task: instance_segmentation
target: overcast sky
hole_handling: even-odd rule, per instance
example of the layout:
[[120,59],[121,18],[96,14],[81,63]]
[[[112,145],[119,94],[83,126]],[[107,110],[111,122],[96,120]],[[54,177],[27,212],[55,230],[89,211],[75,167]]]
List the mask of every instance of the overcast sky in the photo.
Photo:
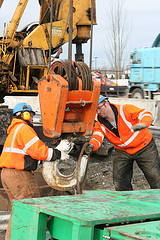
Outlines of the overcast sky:
[[[128,43],[128,55],[129,57],[129,52],[135,48],[146,46],[150,48],[154,40],[160,31],[160,0],[126,0],[126,4],[125,4],[128,17],[128,21],[131,27],[131,33],[130,40]],[[97,67],[102,67],[107,65],[106,57],[104,51],[103,43],[105,43],[105,35],[107,30],[106,25],[106,8],[109,0],[96,0],[97,26],[94,26],[93,43],[93,69],[96,61]],[[29,0],[26,8],[20,23],[18,29],[19,30],[31,22],[38,21],[39,17],[39,5],[38,0]],[[18,0],[4,0],[3,4],[0,10],[0,36],[2,36],[2,32],[4,22],[9,23],[16,7]],[[89,43],[83,45],[83,50],[85,57],[85,61],[89,66],[89,55],[90,47]],[[66,59],[68,55],[68,49],[67,45],[63,47],[63,52],[61,55],[61,59]],[[74,47],[73,50],[74,53]]]

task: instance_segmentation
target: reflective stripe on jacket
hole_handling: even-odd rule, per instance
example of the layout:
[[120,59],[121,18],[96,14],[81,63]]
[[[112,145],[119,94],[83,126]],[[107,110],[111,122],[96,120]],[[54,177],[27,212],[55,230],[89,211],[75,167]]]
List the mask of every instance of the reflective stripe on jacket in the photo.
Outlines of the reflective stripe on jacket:
[[[99,116],[97,116],[97,121],[93,130],[93,134],[91,138],[90,143],[94,145],[94,147],[93,151],[96,151],[101,145],[105,137],[114,145],[114,147],[120,150],[125,151],[130,154],[133,154],[144,148],[144,147],[148,145],[152,138],[152,135],[148,129],[149,125],[153,122],[153,118],[152,114],[144,109],[142,109],[130,104],[125,104],[123,105],[111,104],[116,107],[118,112],[117,121],[117,125],[119,136],[120,137],[117,136],[103,124],[99,122]],[[146,124],[147,128],[144,129],[136,132],[133,131],[133,126],[139,123],[141,123],[139,122]]]
[[26,122],[20,119],[14,118],[11,123],[7,131],[8,135],[9,134],[4,144],[4,147],[2,153],[0,157],[0,167],[13,168],[20,170],[35,170],[37,167],[38,160],[50,160],[53,156],[53,150],[52,148],[48,148],[38,137],[36,133],[33,128],[29,126]]

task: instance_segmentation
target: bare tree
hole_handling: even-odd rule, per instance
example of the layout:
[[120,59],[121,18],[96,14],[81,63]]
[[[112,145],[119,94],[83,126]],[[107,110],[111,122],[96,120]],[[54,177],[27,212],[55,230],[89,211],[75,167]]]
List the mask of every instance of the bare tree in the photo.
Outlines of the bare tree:
[[106,33],[106,41],[103,43],[105,51],[106,56],[110,65],[110,68],[115,70],[115,74],[116,78],[120,78],[120,74],[123,70],[125,62],[125,52],[130,34],[129,25],[127,21],[127,16],[125,8],[125,0],[107,0],[107,2],[108,8],[106,9],[107,19],[106,28],[107,26]]

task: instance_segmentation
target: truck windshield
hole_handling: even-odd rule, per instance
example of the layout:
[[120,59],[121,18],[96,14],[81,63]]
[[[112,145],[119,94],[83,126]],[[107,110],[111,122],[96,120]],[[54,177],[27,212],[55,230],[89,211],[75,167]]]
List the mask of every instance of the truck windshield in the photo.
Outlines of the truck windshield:
[[140,64],[141,62],[141,54],[136,52],[134,54],[133,52],[130,56],[130,63],[133,64]]

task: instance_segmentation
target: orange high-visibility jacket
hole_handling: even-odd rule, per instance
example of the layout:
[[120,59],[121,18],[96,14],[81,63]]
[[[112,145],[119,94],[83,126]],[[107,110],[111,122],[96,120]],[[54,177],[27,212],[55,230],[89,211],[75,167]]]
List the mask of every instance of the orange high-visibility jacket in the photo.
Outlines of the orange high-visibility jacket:
[[38,160],[50,160],[53,158],[60,157],[58,156],[53,156],[59,153],[55,149],[49,148],[39,139],[36,133],[33,128],[29,126],[26,122],[20,119],[14,118],[8,128],[7,133],[9,134],[4,144],[3,150],[1,155],[0,158],[0,167],[2,168],[6,167],[7,168],[14,168],[20,170],[35,170],[37,167]]
[[[153,122],[153,118],[152,114],[144,109],[139,108],[133,105],[129,104],[120,105],[116,104],[110,104],[116,107],[118,112],[117,121],[117,125],[118,129],[119,137],[118,137],[103,124],[99,122],[99,116],[97,116],[97,121],[93,130],[93,134],[89,143],[94,145],[93,151],[96,151],[101,145],[105,137],[113,144],[115,148],[126,152],[130,154],[133,154],[137,152],[142,149],[149,144],[152,138],[152,135],[148,129],[149,125]],[[142,123],[146,124],[147,128],[134,132],[133,130],[133,126],[137,124]]]

